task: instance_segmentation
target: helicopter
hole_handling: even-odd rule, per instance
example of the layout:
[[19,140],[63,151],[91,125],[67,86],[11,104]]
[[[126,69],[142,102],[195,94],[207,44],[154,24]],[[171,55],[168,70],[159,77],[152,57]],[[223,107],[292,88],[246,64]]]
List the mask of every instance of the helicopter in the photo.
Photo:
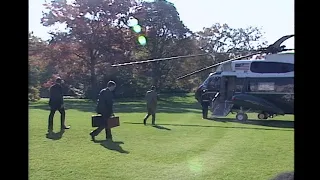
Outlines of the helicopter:
[[[294,49],[286,49],[285,46],[281,46],[282,43],[295,35],[286,35],[277,40],[276,42],[266,47],[253,51],[247,55],[220,62],[198,70],[177,78],[179,80],[196,74],[209,69],[216,67],[216,71],[209,74],[208,78],[196,89],[195,97],[200,104],[207,104],[210,108],[212,114],[211,118],[227,116],[230,112],[232,113],[236,112],[236,120],[240,121],[244,121],[248,120],[247,112],[258,112],[257,119],[265,119],[272,118],[279,115],[294,114]],[[206,55],[209,54],[192,55],[154,59],[142,61],[138,61],[112,65],[112,67],[116,67],[137,64],[147,63],[191,57]],[[251,58],[256,55],[262,55],[261,58]]]

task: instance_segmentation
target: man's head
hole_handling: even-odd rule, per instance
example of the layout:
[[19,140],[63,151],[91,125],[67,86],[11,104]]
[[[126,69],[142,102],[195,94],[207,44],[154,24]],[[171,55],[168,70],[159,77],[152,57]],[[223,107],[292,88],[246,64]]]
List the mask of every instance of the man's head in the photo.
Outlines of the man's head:
[[107,83],[107,87],[110,91],[114,91],[114,90],[116,87],[116,83],[114,81],[110,81]]
[[62,80],[59,76],[56,80],[57,85],[58,84],[61,84],[62,82]]
[[156,89],[155,86],[151,86],[151,90],[155,90]]

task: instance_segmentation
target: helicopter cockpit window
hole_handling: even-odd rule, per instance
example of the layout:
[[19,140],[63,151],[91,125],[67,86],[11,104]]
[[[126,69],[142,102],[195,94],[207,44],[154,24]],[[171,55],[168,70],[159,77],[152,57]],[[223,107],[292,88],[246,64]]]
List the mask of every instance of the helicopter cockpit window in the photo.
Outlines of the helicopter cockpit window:
[[218,77],[212,77],[214,76],[210,77],[208,83],[207,88],[210,90],[218,91],[220,87],[220,79],[222,78]]
[[209,80],[210,77],[208,77],[202,84],[203,89],[204,88],[207,88]]
[[274,62],[252,62],[251,65],[250,70],[255,73],[285,73],[294,71],[294,65],[290,63]]

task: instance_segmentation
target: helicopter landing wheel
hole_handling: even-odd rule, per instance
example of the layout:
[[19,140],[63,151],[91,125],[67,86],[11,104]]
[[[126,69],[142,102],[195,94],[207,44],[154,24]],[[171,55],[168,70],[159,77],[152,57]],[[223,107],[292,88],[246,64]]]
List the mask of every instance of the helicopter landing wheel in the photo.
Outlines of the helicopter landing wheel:
[[268,114],[266,113],[259,113],[258,115],[258,119],[267,119],[268,118]]
[[238,121],[246,121],[248,119],[248,115],[244,113],[237,113],[236,118]]

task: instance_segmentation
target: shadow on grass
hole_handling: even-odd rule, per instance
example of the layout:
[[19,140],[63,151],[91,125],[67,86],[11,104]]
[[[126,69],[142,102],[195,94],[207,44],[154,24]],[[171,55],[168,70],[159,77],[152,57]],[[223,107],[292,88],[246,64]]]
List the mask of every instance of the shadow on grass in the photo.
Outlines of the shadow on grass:
[[98,143],[100,143],[100,145],[107,149],[119,152],[120,153],[128,154],[129,152],[130,151],[123,150],[121,146],[120,145],[120,144],[124,144],[124,143],[120,141],[106,140],[97,140],[93,142]]
[[283,172],[279,174],[275,177],[269,180],[294,180],[295,179],[294,176],[294,172],[292,171],[290,172]]
[[222,122],[231,122],[235,123],[246,124],[262,126],[270,127],[283,128],[294,128],[294,121],[284,120],[258,120],[256,119],[248,120],[244,122],[238,121],[234,119],[230,118],[216,118],[212,119],[207,119],[210,120]]
[[54,132],[48,133],[46,134],[46,138],[53,140],[57,140],[61,139],[65,131],[63,130],[60,131],[56,133]]
[[[282,129],[266,128],[262,128],[248,127],[244,127],[228,126],[222,126],[214,125],[210,126],[202,125],[198,125],[182,124],[158,124],[161,125],[173,126],[190,127],[200,127],[217,128],[224,128],[241,129],[247,129],[264,130],[269,130],[286,131],[294,131],[290,129]],[[128,122],[124,122],[122,123],[129,124],[144,124],[142,123],[136,123]]]
[[154,125],[151,127],[162,130],[166,130],[170,131],[172,129],[162,126],[158,125]]
[[[169,101],[167,102],[163,101],[159,101],[158,104],[157,112],[160,113],[179,113],[198,112],[201,108],[201,106],[197,103],[196,102],[192,103],[176,102]],[[128,113],[132,112],[139,113],[143,113],[147,112],[146,109],[146,105],[144,101],[129,101],[127,102],[116,102],[114,105],[114,112],[117,113]],[[71,109],[73,109],[85,112],[95,112],[96,104],[92,102],[88,102],[76,100],[66,100],[65,103],[65,108],[66,110]],[[47,103],[37,103],[29,105],[29,109],[35,109],[48,110],[49,112],[49,107]]]

